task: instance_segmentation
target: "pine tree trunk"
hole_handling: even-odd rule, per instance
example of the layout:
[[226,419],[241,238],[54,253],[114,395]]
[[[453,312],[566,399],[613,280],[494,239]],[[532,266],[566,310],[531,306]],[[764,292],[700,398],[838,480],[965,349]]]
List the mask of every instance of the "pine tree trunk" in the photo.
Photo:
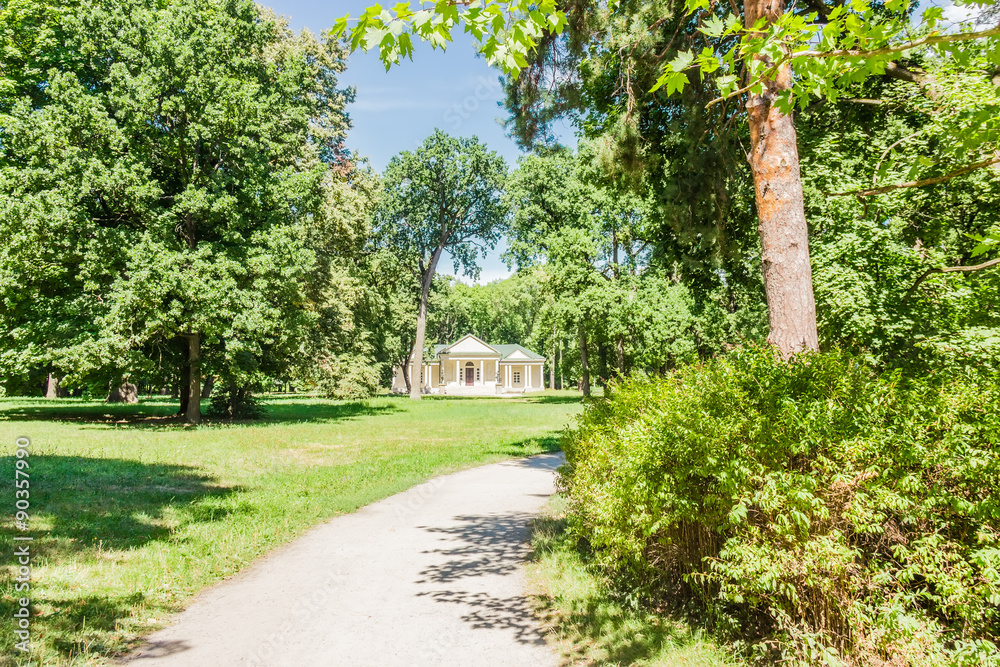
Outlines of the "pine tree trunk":
[[187,394],[188,398],[185,414],[185,421],[192,424],[199,424],[201,417],[200,365],[200,335],[196,333],[186,335],[188,343],[188,359],[189,373]]
[[[762,95],[751,94],[747,102],[751,140],[749,159],[753,173],[762,250],[763,276],[768,307],[770,332],[768,340],[786,359],[801,351],[818,349],[818,338],[808,241],[808,227],[805,217],[796,134],[792,116],[781,113],[773,104],[781,92],[790,89],[792,82],[792,67],[787,63],[778,68],[774,80],[765,80]],[[771,23],[785,11],[782,0],[744,0],[746,24],[751,25],[764,16]]]
[[579,339],[581,358],[581,373],[580,388],[584,397],[589,397],[591,394],[589,364],[588,366],[588,346],[585,328],[583,322],[579,323]]

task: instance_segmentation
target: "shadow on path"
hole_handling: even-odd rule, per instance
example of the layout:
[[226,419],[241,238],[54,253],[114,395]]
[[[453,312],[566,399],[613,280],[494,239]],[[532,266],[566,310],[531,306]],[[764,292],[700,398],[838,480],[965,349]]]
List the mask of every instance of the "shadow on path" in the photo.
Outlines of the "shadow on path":
[[450,528],[424,527],[430,532],[439,534],[448,545],[432,552],[447,557],[445,562],[433,565],[420,572],[422,578],[416,583],[450,585],[446,588],[419,593],[438,602],[459,605],[465,608],[461,619],[475,629],[498,629],[510,631],[519,643],[545,645],[544,634],[539,630],[530,604],[524,596],[498,597],[482,592],[473,592],[455,589],[463,580],[480,577],[513,575],[522,566],[529,552],[527,541],[530,534],[529,526],[533,515],[523,511],[508,514],[454,517],[459,524]]

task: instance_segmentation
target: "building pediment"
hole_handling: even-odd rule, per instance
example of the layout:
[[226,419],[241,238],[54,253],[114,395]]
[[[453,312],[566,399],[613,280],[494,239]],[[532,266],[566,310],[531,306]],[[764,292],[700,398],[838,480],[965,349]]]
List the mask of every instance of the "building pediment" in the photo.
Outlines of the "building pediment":
[[459,356],[499,357],[501,352],[471,334],[463,337],[453,344],[440,351],[438,355]]

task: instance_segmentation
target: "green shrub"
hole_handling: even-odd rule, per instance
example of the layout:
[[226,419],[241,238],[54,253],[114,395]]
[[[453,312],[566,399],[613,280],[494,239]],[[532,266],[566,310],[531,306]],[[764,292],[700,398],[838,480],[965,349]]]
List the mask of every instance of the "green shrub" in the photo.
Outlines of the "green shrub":
[[649,603],[683,605],[759,660],[860,665],[999,664],[996,644],[1000,626],[1000,393],[996,376],[880,373],[863,361],[840,352],[807,355],[788,365],[764,349],[743,349],[701,365],[685,367],[664,379],[632,379],[612,387],[608,399],[592,404],[564,444],[568,461],[562,480],[571,501],[571,528],[590,545],[595,563],[612,576],[619,589]]
[[257,420],[264,416],[264,409],[258,398],[254,396],[251,389],[233,384],[226,387],[219,387],[213,392],[207,416],[214,419],[235,420]]

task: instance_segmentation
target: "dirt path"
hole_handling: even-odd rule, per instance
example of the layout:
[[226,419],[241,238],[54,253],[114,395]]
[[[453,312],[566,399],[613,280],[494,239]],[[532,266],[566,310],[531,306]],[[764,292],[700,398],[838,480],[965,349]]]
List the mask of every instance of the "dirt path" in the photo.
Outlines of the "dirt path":
[[349,667],[383,667],[416,665],[554,667],[559,660],[547,646],[523,595],[523,561],[527,553],[528,522],[553,491],[554,469],[563,462],[560,454],[548,454],[482,467],[442,477],[319,526],[295,542],[275,552],[231,580],[204,592],[170,627],[151,636],[149,644],[129,660],[134,667],[259,665],[269,667],[325,665]]

